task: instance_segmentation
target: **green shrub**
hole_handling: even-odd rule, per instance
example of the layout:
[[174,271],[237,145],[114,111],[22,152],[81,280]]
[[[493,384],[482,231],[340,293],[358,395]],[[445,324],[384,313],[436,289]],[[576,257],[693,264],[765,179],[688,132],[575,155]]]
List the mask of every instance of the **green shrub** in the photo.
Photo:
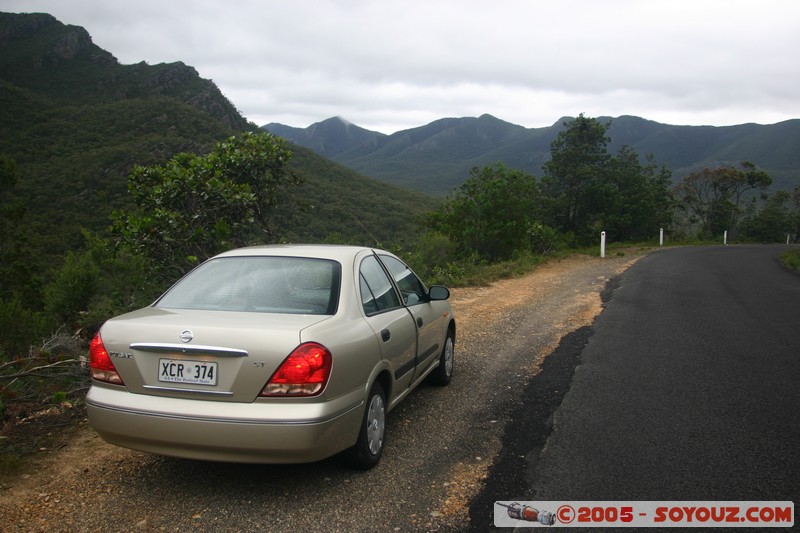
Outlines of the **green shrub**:
[[67,393],[62,391],[58,391],[54,393],[53,394],[52,399],[52,403],[56,404],[60,404],[66,401],[67,399]]
[[406,254],[400,253],[418,275],[428,282],[433,278],[443,279],[447,277],[447,273],[456,260],[456,254],[451,240],[445,234],[435,231],[428,231],[420,236],[415,242],[415,248]]
[[779,260],[788,268],[800,272],[800,250],[790,250],[780,255]]
[[540,222],[536,221],[529,224],[528,231],[532,252],[536,254],[548,254],[552,253],[558,249],[560,237],[556,230]]
[[89,254],[77,254],[69,252],[63,265],[56,275],[53,281],[45,287],[45,304],[48,315],[54,320],[55,324],[65,324],[73,325],[79,313],[85,311],[96,290],[99,274],[99,270]]

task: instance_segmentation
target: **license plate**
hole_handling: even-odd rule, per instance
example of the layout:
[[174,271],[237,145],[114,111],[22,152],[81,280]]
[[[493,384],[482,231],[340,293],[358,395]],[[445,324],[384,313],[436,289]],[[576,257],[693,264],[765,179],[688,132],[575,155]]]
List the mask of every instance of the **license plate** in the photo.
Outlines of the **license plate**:
[[217,362],[194,361],[167,359],[160,359],[159,363],[158,380],[164,382],[206,385],[217,385]]

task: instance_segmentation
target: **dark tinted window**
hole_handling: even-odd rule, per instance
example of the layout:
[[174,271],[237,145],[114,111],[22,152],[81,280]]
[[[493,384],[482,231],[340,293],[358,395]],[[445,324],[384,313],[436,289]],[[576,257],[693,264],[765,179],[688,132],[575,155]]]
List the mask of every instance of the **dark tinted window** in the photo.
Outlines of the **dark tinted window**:
[[369,315],[389,309],[400,307],[400,302],[398,296],[385,272],[374,256],[368,256],[362,263],[360,269],[360,282],[362,303],[365,313]]
[[208,261],[191,272],[174,286],[156,303],[156,307],[169,308],[301,314],[334,314],[337,308],[341,273],[340,265],[334,261],[306,258],[262,257],[228,257]]

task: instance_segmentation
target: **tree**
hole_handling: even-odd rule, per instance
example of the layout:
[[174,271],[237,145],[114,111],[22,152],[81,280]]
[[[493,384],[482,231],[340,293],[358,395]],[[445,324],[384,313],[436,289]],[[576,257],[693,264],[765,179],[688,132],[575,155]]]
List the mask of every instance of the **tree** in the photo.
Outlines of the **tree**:
[[596,119],[584,117],[583,113],[575,120],[565,123],[566,129],[558,134],[556,138],[551,144],[551,160],[544,165],[545,174],[542,180],[542,189],[546,222],[560,231],[576,234],[580,238],[584,238],[593,233],[597,215],[611,191],[608,187],[606,179],[611,158],[607,151],[607,145],[610,139],[605,135],[611,123],[600,124]]
[[602,225],[610,240],[624,241],[650,238],[657,233],[658,229],[669,224],[673,217],[673,200],[670,192],[671,172],[665,167],[658,168],[652,155],[645,156],[645,165],[641,163],[638,155],[630,146],[622,146],[609,165],[608,181],[612,189],[607,195],[607,204],[602,210]]
[[469,178],[460,188],[455,197],[448,200],[436,211],[428,217],[428,226],[448,236],[455,245],[458,253],[465,256],[476,253],[481,257],[490,261],[509,258],[517,250],[528,248],[530,222],[539,219],[539,192],[535,177],[516,170],[507,169],[502,163],[482,168],[473,168]]
[[787,236],[797,232],[800,227],[798,227],[800,212],[797,202],[800,195],[800,188],[796,188],[793,193],[782,190],[776,191],[767,197],[760,209],[756,210],[749,216],[745,217],[742,221],[740,230],[742,237],[748,240],[760,242],[784,242]]
[[266,133],[256,134],[246,133],[217,144],[209,154],[202,156],[186,153],[178,154],[163,166],[135,166],[129,177],[129,190],[138,206],[136,212],[118,212],[112,230],[121,244],[129,247],[135,252],[149,257],[160,274],[171,280],[197,263],[225,249],[257,242],[268,243],[275,242],[274,226],[285,204],[287,188],[299,184],[299,179],[286,171],[286,165],[291,156],[282,139]]
[[698,223],[703,237],[710,237],[722,234],[726,230],[730,232],[730,237],[734,236],[737,229],[739,218],[743,211],[741,203],[747,192],[757,189],[764,190],[771,184],[772,180],[766,173],[760,170],[751,162],[743,161],[738,168],[726,165],[711,169],[705,168],[701,171],[691,173],[675,188],[674,192],[680,209],[687,214],[690,223]]
[[734,208],[731,212],[731,217],[730,226],[735,232],[738,222],[738,218],[741,213],[741,200],[747,192],[757,189],[764,191],[772,184],[772,178],[765,172],[757,168],[756,165],[748,161],[742,161],[741,164],[742,169],[733,184],[731,184],[731,191],[734,197]]
[[645,238],[651,236],[672,219],[672,201],[669,188],[671,173],[664,167],[658,168],[651,154],[647,156],[643,165],[638,155],[630,146],[623,146],[613,158],[608,152],[607,145],[610,139],[605,135],[611,123],[600,124],[596,119],[581,116],[565,125],[566,129],[560,133],[551,145],[551,159],[545,166],[546,173],[542,180],[542,188],[545,222],[558,230],[575,236],[580,243],[595,239],[600,231],[606,231],[609,239],[622,240]]

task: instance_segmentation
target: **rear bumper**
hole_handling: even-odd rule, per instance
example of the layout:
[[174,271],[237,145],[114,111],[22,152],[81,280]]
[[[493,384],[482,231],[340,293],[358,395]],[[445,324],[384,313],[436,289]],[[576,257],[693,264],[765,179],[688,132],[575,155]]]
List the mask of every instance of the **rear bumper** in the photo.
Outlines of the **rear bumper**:
[[92,386],[86,398],[89,423],[105,441],[115,445],[166,456],[215,461],[254,463],[300,463],[321,460],[355,445],[363,414],[363,401],[355,394],[331,402],[319,403],[289,403],[282,405],[255,402],[250,404],[156,397],[132,394],[119,387]]

